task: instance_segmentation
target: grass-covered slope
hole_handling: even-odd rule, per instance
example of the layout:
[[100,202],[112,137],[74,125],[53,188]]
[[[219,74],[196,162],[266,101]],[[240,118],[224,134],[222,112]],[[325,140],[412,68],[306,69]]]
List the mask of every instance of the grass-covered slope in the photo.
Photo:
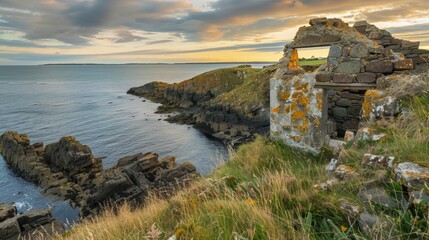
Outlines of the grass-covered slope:
[[[257,101],[268,102],[267,94],[269,86],[269,80],[276,69],[275,66],[260,69],[251,67],[250,65],[242,65],[237,67],[216,69],[196,76],[188,80],[183,81],[179,83],[170,84],[162,82],[153,82],[140,87],[131,88],[127,93],[147,98],[153,101],[158,102],[171,107],[172,111],[178,108],[188,108],[216,98],[225,95],[246,99],[246,103],[252,104]],[[253,96],[252,98],[245,95]]]
[[218,69],[204,73],[185,81],[179,83],[171,84],[159,82],[153,82],[140,87],[132,88],[127,93],[140,96],[162,104],[158,109],[158,112],[168,112],[179,111],[179,115],[173,116],[167,120],[171,122],[175,122],[191,124],[196,126],[203,131],[227,142],[235,144],[247,141],[253,138],[256,133],[263,134],[267,134],[269,126],[269,81],[277,69],[277,66],[271,66],[263,68],[252,68],[249,64],[235,67]]
[[[319,188],[320,184],[331,178],[324,169],[331,158],[331,151],[323,151],[319,156],[314,156],[294,150],[284,144],[259,137],[255,141],[240,146],[237,151],[231,150],[230,159],[214,171],[211,175],[196,182],[189,188],[181,191],[170,199],[161,199],[153,198],[147,203],[145,208],[133,211],[125,204],[118,212],[106,211],[103,215],[79,224],[63,238],[68,239],[167,239],[173,236],[177,239],[427,239],[429,235],[428,219],[429,214],[424,202],[418,206],[408,205],[404,208],[400,203],[406,199],[407,194],[388,169],[373,169],[364,167],[361,162],[364,153],[369,152],[393,155],[398,163],[406,161],[414,162],[427,166],[429,149],[429,94],[424,96],[411,98],[404,102],[410,109],[406,114],[386,124],[382,122],[369,126],[387,134],[389,140],[380,142],[361,142],[347,145],[341,152],[342,163],[353,169],[349,177],[339,183],[332,182],[325,191]],[[363,189],[376,188],[386,193],[393,205],[388,207],[369,201],[364,201],[359,196]],[[377,221],[368,232],[362,224],[362,210],[372,216],[376,216]]]

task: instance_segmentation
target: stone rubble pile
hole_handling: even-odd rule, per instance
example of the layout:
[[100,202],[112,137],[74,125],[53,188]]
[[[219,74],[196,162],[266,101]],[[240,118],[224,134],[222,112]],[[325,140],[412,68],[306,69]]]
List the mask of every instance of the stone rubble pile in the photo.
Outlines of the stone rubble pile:
[[[330,163],[326,166],[327,173],[331,178],[324,182],[314,185],[314,188],[321,191],[333,191],[339,188],[343,185],[355,181],[360,177],[361,181],[363,175],[372,177],[367,177],[368,180],[364,181],[357,195],[357,199],[360,199],[360,204],[350,203],[346,201],[342,202],[340,207],[348,217],[359,222],[360,230],[368,233],[377,228],[383,227],[388,229],[390,227],[389,218],[389,210],[395,210],[406,211],[411,208],[419,208],[423,207],[429,212],[429,193],[427,187],[429,184],[429,168],[412,162],[395,162],[395,157],[387,155],[379,155],[368,153],[363,156],[360,166],[354,167],[340,163],[344,156],[340,147],[338,156],[332,159]],[[376,134],[373,130],[361,129],[357,132],[364,132],[371,135],[364,140],[355,138],[354,140],[365,141],[374,141],[373,136],[382,134]],[[396,185],[401,186],[402,190],[392,195],[386,187]],[[380,214],[372,213],[373,206],[377,206],[387,210]],[[377,141],[383,141],[379,137]]]

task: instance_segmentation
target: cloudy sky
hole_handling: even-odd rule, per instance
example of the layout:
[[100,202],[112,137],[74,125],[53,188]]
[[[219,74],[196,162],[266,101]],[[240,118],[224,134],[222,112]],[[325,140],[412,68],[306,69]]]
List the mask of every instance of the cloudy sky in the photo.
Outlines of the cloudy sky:
[[277,61],[281,55],[282,47],[292,39],[298,27],[307,24],[308,19],[315,17],[339,17],[350,23],[364,19],[390,31],[398,37],[421,42],[422,48],[429,48],[429,1],[425,0],[361,0],[357,1],[333,0],[0,0],[0,64],[86,63],[187,62]]

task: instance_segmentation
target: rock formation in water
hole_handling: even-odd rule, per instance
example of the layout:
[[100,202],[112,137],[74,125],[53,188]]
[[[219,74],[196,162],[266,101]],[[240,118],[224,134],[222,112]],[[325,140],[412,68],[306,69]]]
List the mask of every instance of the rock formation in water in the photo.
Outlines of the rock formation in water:
[[158,112],[170,112],[179,111],[181,114],[170,117],[167,121],[187,124],[191,124],[204,132],[229,143],[236,144],[251,140],[255,134],[267,135],[269,128],[269,80],[276,70],[275,66],[268,67],[261,69],[254,69],[247,65],[237,67],[221,69],[215,70],[205,73],[183,82],[172,84],[161,82],[152,82],[140,87],[131,88],[127,93],[146,98],[163,105],[159,107]]
[[59,221],[54,219],[51,214],[49,209],[30,211],[24,214],[17,215],[17,210],[15,206],[11,205],[4,205],[0,204],[0,239],[4,240],[8,240],[25,239],[31,236],[32,239],[48,239],[56,235],[63,233],[65,230],[63,226]]
[[175,190],[186,184],[191,180],[200,176],[193,165],[189,163],[177,165],[173,156],[158,160],[158,154],[150,153],[141,153],[120,159],[114,167],[103,171],[101,159],[93,157],[89,147],[80,143],[73,137],[64,137],[57,143],[50,144],[44,147],[43,143],[30,144],[29,137],[25,134],[20,134],[16,132],[7,132],[0,136],[0,151],[4,158],[11,168],[42,187],[44,193],[64,199],[70,200],[72,206],[79,206],[83,216],[98,212],[103,204],[118,203],[126,201],[141,205],[152,190],[159,195],[173,194]]

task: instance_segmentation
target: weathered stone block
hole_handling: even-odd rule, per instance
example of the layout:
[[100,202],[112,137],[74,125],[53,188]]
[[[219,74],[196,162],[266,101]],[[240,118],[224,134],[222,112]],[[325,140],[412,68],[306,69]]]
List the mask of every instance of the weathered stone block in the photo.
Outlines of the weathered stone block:
[[422,57],[418,56],[420,57],[416,57],[410,58],[413,60],[413,64],[415,65],[420,64],[429,63],[429,58],[425,57],[427,58]]
[[366,73],[359,73],[357,76],[357,81],[360,83],[375,83],[376,81],[376,74],[374,73],[364,72]]
[[355,135],[353,131],[347,130],[346,131],[344,137],[344,141],[347,143],[352,142],[354,141]]
[[375,117],[373,113],[372,112],[374,102],[375,102],[383,97],[384,93],[383,91],[377,90],[370,90],[366,91],[362,108],[362,114],[363,118],[370,119],[375,119]]
[[336,107],[332,109],[332,116],[337,119],[346,119],[348,115],[347,116],[347,112],[346,108],[340,107]]
[[360,110],[361,112],[362,108],[361,106],[354,105],[350,107],[347,110],[349,115],[354,116],[359,116],[360,114]]
[[333,76],[333,82],[336,83],[353,83],[355,79],[355,77],[351,75],[348,74],[336,73]]
[[367,26],[359,26],[354,28],[359,32],[363,34],[366,34],[366,30]]
[[311,19],[310,18],[309,23],[311,26],[320,25],[326,25],[326,24],[328,20],[325,16],[324,18],[317,18]]
[[318,73],[315,77],[317,82],[330,82],[332,79],[332,74],[330,73]]
[[394,45],[389,45],[385,46],[385,49],[389,49],[394,50],[400,49],[400,45],[396,44],[392,44]]
[[346,130],[353,130],[357,131],[359,127],[359,120],[358,120],[355,118],[351,119],[350,119],[346,121],[342,124],[342,128]]
[[361,63],[359,60],[355,60],[353,61],[349,61],[340,63],[337,67],[334,72],[339,73],[351,74],[356,73],[360,73]]
[[365,154],[362,160],[361,164],[366,167],[375,168],[391,168],[393,165],[395,158],[393,157],[389,157],[381,155]]
[[397,70],[412,70],[414,67],[413,60],[411,59],[405,59],[401,60],[398,60],[398,61],[394,63],[394,69]]
[[392,73],[393,71],[393,64],[391,61],[387,60],[382,60],[384,61],[375,61],[371,62],[365,66],[365,68],[367,72],[378,73]]
[[366,27],[369,26],[368,22],[366,21],[358,21],[356,22],[355,22],[353,26],[354,28],[359,27],[364,27],[362,26]]
[[337,95],[337,91],[332,89],[328,89],[327,92],[327,96],[329,97]]
[[381,39],[383,37],[383,33],[380,31],[372,31],[371,33],[370,31],[369,38],[372,39]]
[[360,191],[358,195],[359,199],[363,202],[367,202],[372,204],[376,204],[387,208],[401,208],[401,202],[391,197],[383,188],[379,187],[375,187],[375,188],[364,189]]
[[320,43],[321,36],[319,35],[308,35],[304,37],[301,40],[302,43],[307,44]]
[[338,36],[326,33],[326,34],[323,35],[320,39],[320,41],[324,43],[329,42],[338,42],[340,39],[340,37]]
[[418,48],[420,44],[420,42],[414,42],[403,40],[405,41],[402,41],[401,47],[404,48]]
[[429,180],[429,169],[420,165],[413,163],[409,162],[405,162],[403,163],[399,163],[394,170],[397,180],[409,187],[411,188],[415,188],[419,189],[424,187],[427,183]]
[[344,47],[342,53],[342,57],[348,57],[350,53],[351,49],[350,47]]
[[363,58],[369,55],[369,50],[368,46],[364,43],[358,43],[353,46],[350,53],[350,56],[354,58]]
[[400,45],[402,44],[402,40],[401,39],[393,38],[391,40],[391,44]]
[[338,100],[336,104],[338,105],[336,106],[345,107],[350,107],[352,104],[350,100],[348,99],[343,98],[341,99],[339,101]]
[[337,58],[341,57],[342,53],[342,51],[341,47],[336,45],[332,45],[330,48],[328,56],[328,58]]

